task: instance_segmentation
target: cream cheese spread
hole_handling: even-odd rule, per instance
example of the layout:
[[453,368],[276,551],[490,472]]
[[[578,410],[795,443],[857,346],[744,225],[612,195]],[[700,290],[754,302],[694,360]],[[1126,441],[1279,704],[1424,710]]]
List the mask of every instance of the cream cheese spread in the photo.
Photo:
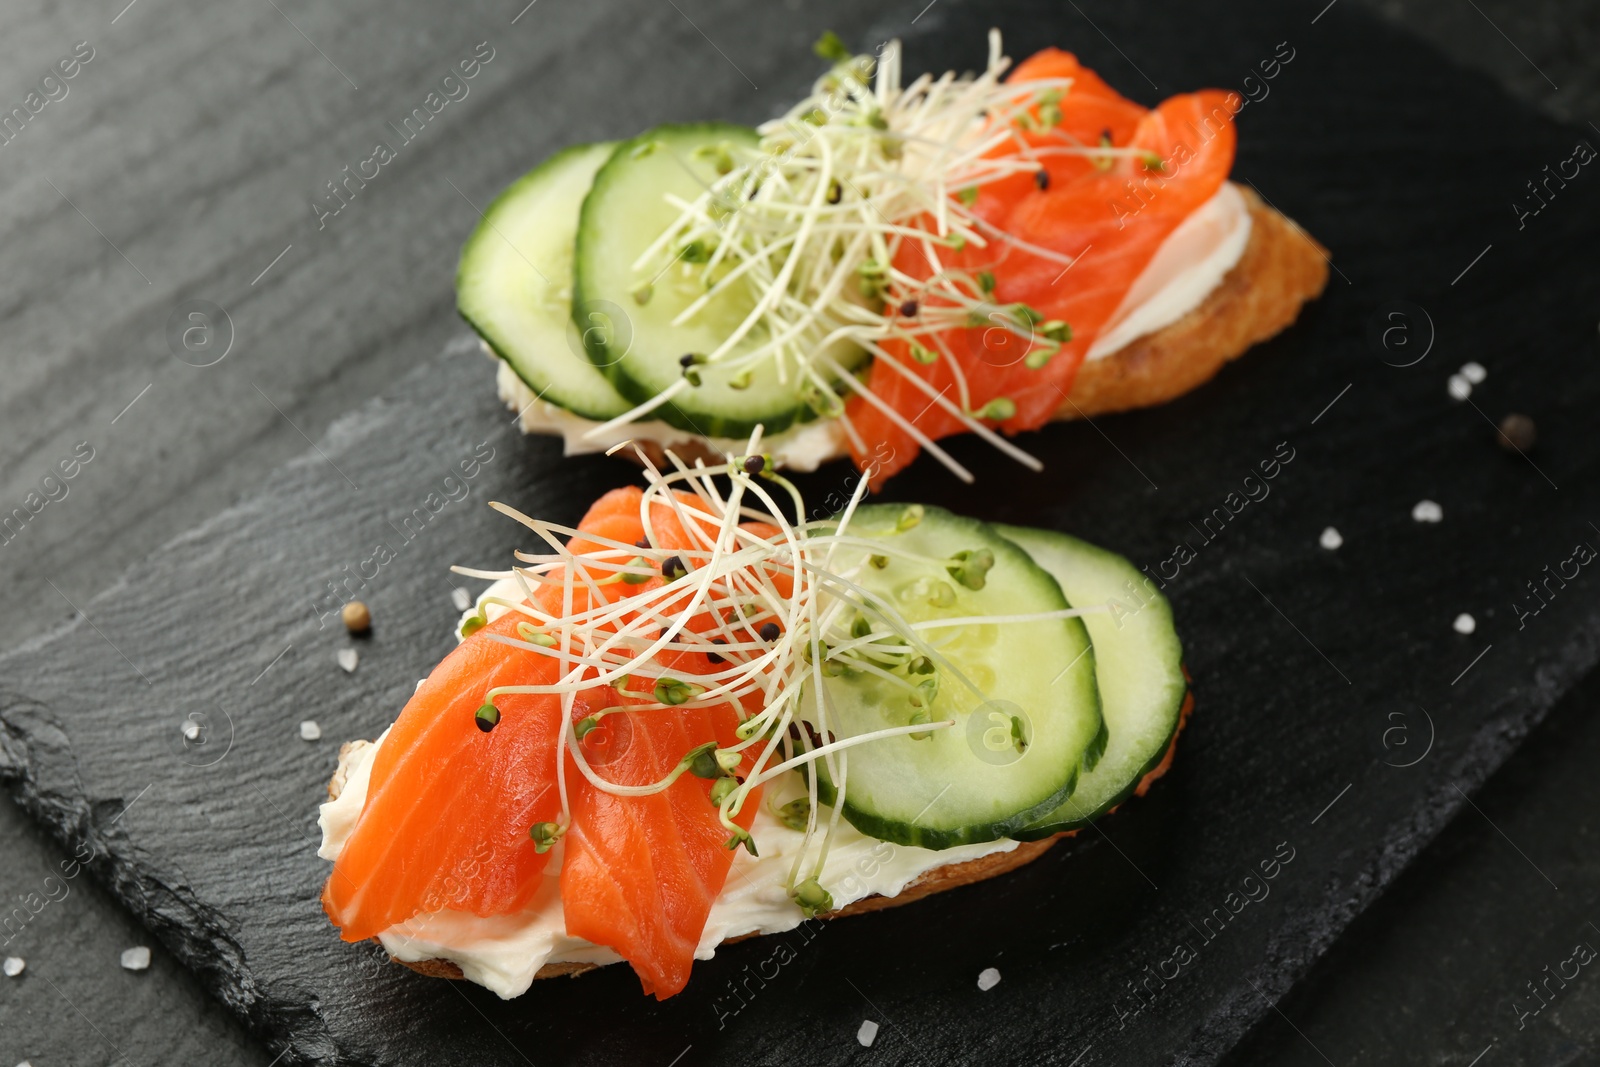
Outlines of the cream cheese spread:
[[[497,391],[507,407],[518,412],[520,428],[525,432],[562,436],[566,456],[602,452],[619,443],[631,440],[652,441],[668,447],[694,441],[708,441],[716,451],[735,455],[744,453],[748,440],[727,438],[703,438],[659,420],[639,421],[622,425],[603,435],[585,436],[599,424],[537,397],[514,371],[485,347],[498,364]],[[848,440],[836,419],[817,419],[763,439],[762,450],[771,455],[778,466],[797,471],[810,471],[845,452]]]
[[[524,993],[545,963],[574,962],[607,964],[621,961],[614,951],[566,934],[559,890],[561,843],[556,843],[543,882],[527,910],[516,914],[485,917],[448,909],[418,915],[378,935],[390,955],[407,962],[444,958],[457,964],[467,978],[508,999]],[[771,812],[775,806],[801,795],[796,775],[786,790],[776,785],[767,789],[751,829],[760,851],[759,858],[738,849],[721,894],[713,904],[695,956],[709,960],[722,942],[741,935],[778,933],[797,928],[805,918],[784,887],[805,835],[784,825]],[[933,869],[1017,848],[1016,840],[999,840],[936,851],[889,843],[864,835],[840,819],[820,881],[840,908],[870,895],[895,896],[919,876]],[[345,759],[345,783],[337,799],[321,804],[319,818],[322,840],[318,856],[336,861],[357,822],[365,803],[373,760],[387,737],[387,731],[374,742],[356,741]],[[501,579],[480,596],[522,599],[521,586],[513,579]],[[508,609],[490,603],[483,609],[491,621]],[[822,808],[818,818],[828,817],[832,809]]]
[[[448,909],[419,915],[378,935],[388,953],[401,960],[447,959],[457,964],[467,978],[508,999],[526,992],[542,965],[559,962],[614,963],[621,959],[614,951],[566,934],[559,890],[560,844],[555,845],[542,885],[524,913],[484,917]],[[790,796],[770,789],[750,829],[762,853],[756,858],[739,849],[722,891],[712,907],[695,956],[709,960],[722,942],[741,935],[778,933],[798,927],[805,918],[784,887],[804,835],[780,823],[769,810]],[[931,869],[1017,848],[1017,841],[1002,840],[935,851],[872,839],[840,820],[821,880],[839,908],[870,895],[895,896],[920,875]],[[358,742],[347,758],[347,781],[338,798],[321,805],[319,821],[323,836],[319,857],[336,860],[357,821],[365,801],[372,762],[384,739],[375,743]]]
[[1237,186],[1226,182],[1216,194],[1187,217],[1165,240],[1131,287],[1086,355],[1089,360],[1106,358],[1140,338],[1172,324],[1203,303],[1239,261],[1250,240],[1252,221],[1247,204]]

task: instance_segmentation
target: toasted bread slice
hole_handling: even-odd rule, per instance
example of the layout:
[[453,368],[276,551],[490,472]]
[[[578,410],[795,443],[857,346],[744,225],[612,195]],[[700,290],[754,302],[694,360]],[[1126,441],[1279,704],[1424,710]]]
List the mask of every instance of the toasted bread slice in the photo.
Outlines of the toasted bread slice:
[[[1327,283],[1330,259],[1326,250],[1293,221],[1268,205],[1249,187],[1238,188],[1252,216],[1251,236],[1238,262],[1202,303],[1176,322],[1137,339],[1107,357],[1083,362],[1069,395],[1053,417],[1060,421],[1163,404],[1207,382],[1227,363],[1293,324],[1304,304],[1319,296]],[[719,462],[722,456],[699,439],[671,447],[685,461]],[[642,439],[635,444],[658,466],[666,465],[663,445]],[[636,455],[630,447],[619,454],[632,458]]]
[[[872,896],[864,898],[824,916],[829,919],[877,911],[913,902],[935,893],[991,878],[1019,868],[1045,852],[1057,839],[1051,838],[1040,841],[1022,843],[1015,849],[925,871],[895,897]],[[417,972],[432,977],[461,979],[465,976],[455,963],[442,959],[411,961],[394,960]],[[339,750],[339,764],[327,786],[327,796],[330,801],[338,797],[347,783],[349,759],[361,743],[345,742]],[[537,972],[536,978],[574,976],[598,968],[600,964],[572,962],[548,963]],[[729,939],[730,944],[756,935],[752,934]]]
[[[1016,870],[1044,854],[1058,839],[1076,835],[1075,830],[1037,841],[1020,843],[1016,849],[931,869],[917,877],[894,897],[868,896],[821,917],[831,919],[874,912],[914,902],[937,893],[982,881]],[[1143,796],[1152,782],[1166,773],[1172,762],[1178,739],[1193,709],[1194,701],[1192,691],[1185,698],[1178,725],[1163,760],[1143,777],[1135,791]],[[460,980],[466,977],[455,963],[446,959],[405,961],[392,959],[425,976]],[[344,742],[339,751],[339,764],[327,787],[328,800],[336,799],[347,783],[349,759],[358,746],[368,742]],[[603,965],[583,962],[555,962],[544,965],[534,976],[540,979],[583,974]],[[760,935],[746,934],[723,942],[730,944]]]
[[1054,418],[1072,419],[1166,403],[1210,380],[1228,362],[1291,325],[1304,304],[1321,293],[1328,279],[1328,252],[1293,221],[1264,203],[1252,188],[1240,188],[1252,216],[1251,236],[1239,261],[1207,299],[1175,323],[1137,339],[1104,359],[1086,361],[1079,369],[1070,393]]

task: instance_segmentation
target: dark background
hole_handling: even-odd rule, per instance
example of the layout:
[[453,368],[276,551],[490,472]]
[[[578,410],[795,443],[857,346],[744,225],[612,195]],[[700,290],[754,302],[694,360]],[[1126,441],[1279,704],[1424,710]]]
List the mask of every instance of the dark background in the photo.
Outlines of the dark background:
[[[337,415],[377,393],[459,331],[434,248],[453,245],[492,191],[472,182],[471,152],[515,156],[518,145],[475,145],[451,127],[408,172],[380,177],[408,209],[363,213],[360,199],[320,233],[307,216],[286,256],[253,282],[283,248],[275,237],[306,212],[307,191],[367,154],[371,127],[419,102],[435,67],[476,44],[469,11],[406,3],[367,10],[138,0],[129,8],[69,2],[9,8],[0,49],[0,102],[11,108],[56,59],[87,38],[97,55],[17,140],[0,148],[0,225],[9,265],[0,314],[0,500],[17,500],[79,440],[91,440],[97,457],[23,537],[0,549],[0,646],[14,647],[61,620],[151,550],[252,490],[264,474],[308,447]],[[1379,904],[1366,914],[1237,1058],[1239,1063],[1468,1063],[1446,1038],[1465,1023],[1490,1017],[1507,1037],[1483,1052],[1482,1065],[1588,1063],[1600,1041],[1600,987],[1580,981],[1526,1030],[1517,1032],[1504,996],[1508,976],[1537,977],[1589,929],[1600,871],[1586,846],[1600,828],[1600,784],[1589,769],[1600,754],[1600,727],[1589,723],[1600,682],[1580,687]],[[47,909],[0,953],[27,958],[34,981],[0,983],[0,1063],[269,1063],[270,1057],[89,879],[77,879],[65,904]],[[753,81],[785,79],[771,64],[802,53],[821,25],[850,34],[894,12],[837,3],[736,8],[703,1],[599,9],[543,0],[526,15],[535,32],[517,40],[585,92],[583,50],[611,25],[631,27],[621,41],[644,58],[679,57],[689,80],[700,62],[720,62],[693,26],[732,27],[718,36]],[[1579,126],[1600,114],[1600,77],[1591,46],[1600,41],[1600,13],[1501,0],[1377,4],[1381,11],[1536,106]],[[166,310],[196,292],[222,295],[240,334],[229,375],[196,375],[141,340],[159,334]],[[0,803],[0,900],[33,890],[65,854],[6,800]],[[498,104],[539,109],[576,138],[629,132],[638,123],[622,114],[616,130],[582,130],[559,98]],[[406,288],[340,287],[342,278],[378,259],[414,279]],[[122,972],[117,955],[135,943],[153,946],[150,972]],[[1563,888],[1558,907],[1536,893],[1549,879]],[[343,307],[324,295],[333,290],[365,303]],[[510,73],[491,62],[480,81]]]

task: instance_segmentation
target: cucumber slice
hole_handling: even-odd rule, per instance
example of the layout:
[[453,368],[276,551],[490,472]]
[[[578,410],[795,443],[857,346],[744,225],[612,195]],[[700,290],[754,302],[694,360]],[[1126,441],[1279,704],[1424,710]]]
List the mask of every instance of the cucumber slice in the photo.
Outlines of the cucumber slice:
[[[918,676],[902,665],[892,673],[912,683],[935,677],[939,688],[927,711],[934,721],[955,718],[955,727],[931,731],[919,740],[904,734],[845,749],[843,816],[865,834],[892,842],[934,849],[1007,837],[1060,806],[1076,784],[1082,762],[1104,741],[1093,653],[1083,619],[1062,618],[1043,621],[983,624],[923,631],[922,635],[984,694],[979,698],[946,669]],[[892,605],[907,621],[1052,612],[1069,606],[1054,578],[988,524],[928,506],[913,527],[897,533],[904,505],[869,505],[858,508],[848,531],[871,540],[871,547],[837,549],[831,570],[846,572],[878,550],[889,560],[885,567],[861,566],[855,582]],[[915,711],[907,690],[866,671],[827,678],[831,730],[840,738],[911,723]],[[896,553],[913,553],[939,562],[973,549],[992,552],[994,562],[981,589],[967,588],[941,564],[907,559]],[[823,762],[816,765],[820,798],[831,804],[837,794]],[[818,720],[814,703],[804,713],[813,724]]]
[[[673,319],[707,289],[702,256],[682,256],[663,271],[657,264],[635,271],[633,264],[679,216],[668,195],[691,201],[720,177],[718,165],[759,140],[754,130],[722,122],[660,126],[620,145],[597,174],[581,211],[575,265],[575,317],[598,312],[624,315],[620,328],[587,332],[589,356],[628,400],[641,404],[684,378],[683,356],[708,354],[720,346],[756,305],[747,288],[735,284],[683,324],[673,326]],[[651,415],[682,429],[706,436],[745,437],[760,423],[769,436],[810,415],[793,372],[781,381],[775,363],[769,361],[751,369],[745,388],[729,386],[739,373],[722,364],[697,367],[702,384],[679,394]],[[769,339],[759,325],[743,341],[739,351],[748,351]]]
[[458,311],[500,358],[504,359],[536,395],[586,418],[604,422],[633,407],[587,359],[571,314],[572,258],[580,208],[597,170],[611,156],[614,141],[566,148],[512,184],[490,205],[463,248],[457,272]]
[[1062,533],[997,525],[1002,534],[1025,549],[1040,566],[1052,573],[1074,606],[1111,605],[1111,612],[1083,616],[1095,649],[1098,681],[1109,738],[1106,750],[1094,769],[1083,776],[1072,794],[1058,809],[1012,836],[1028,841],[1083,826],[1125,800],[1143,777],[1162,760],[1177,729],[1188,686],[1182,669],[1182,651],[1169,603],[1131,562],[1118,555]]

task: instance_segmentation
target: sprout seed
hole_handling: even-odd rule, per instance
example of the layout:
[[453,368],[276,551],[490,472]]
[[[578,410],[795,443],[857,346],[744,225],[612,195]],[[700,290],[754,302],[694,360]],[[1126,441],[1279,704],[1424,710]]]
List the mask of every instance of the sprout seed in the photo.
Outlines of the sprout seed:
[[500,721],[500,713],[493,703],[489,702],[482,705],[475,713],[475,723],[480,730],[486,733],[493,730]]

